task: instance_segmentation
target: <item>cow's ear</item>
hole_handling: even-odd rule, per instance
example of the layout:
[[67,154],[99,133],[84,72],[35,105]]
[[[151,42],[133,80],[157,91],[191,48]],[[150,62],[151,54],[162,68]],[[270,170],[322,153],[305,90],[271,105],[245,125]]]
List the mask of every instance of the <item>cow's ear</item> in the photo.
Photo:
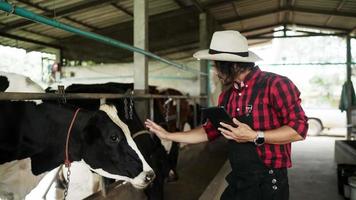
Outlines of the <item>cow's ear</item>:
[[4,92],[9,86],[9,82],[7,77],[3,76],[0,76],[0,92]]
[[83,131],[84,132],[83,139],[85,140],[87,144],[93,144],[95,140],[99,139],[100,137],[100,129],[98,128],[99,118],[100,116],[96,114],[94,114],[88,121],[88,122],[85,127]]

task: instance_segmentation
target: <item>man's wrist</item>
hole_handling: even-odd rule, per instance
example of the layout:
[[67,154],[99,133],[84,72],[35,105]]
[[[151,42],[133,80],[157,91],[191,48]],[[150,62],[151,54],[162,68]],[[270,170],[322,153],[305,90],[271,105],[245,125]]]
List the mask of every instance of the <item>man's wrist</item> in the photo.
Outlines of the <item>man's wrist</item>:
[[257,131],[253,131],[252,138],[251,136],[250,142],[255,142],[255,141],[258,136],[258,132]]
[[256,131],[257,135],[254,141],[254,142],[256,146],[260,146],[264,144],[265,142],[265,135],[263,131],[257,131],[257,133]]

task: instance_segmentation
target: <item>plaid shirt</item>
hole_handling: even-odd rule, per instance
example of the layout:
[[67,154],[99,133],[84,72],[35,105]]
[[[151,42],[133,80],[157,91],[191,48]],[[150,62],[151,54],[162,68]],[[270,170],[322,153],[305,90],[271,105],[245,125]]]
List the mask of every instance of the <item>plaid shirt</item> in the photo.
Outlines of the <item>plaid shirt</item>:
[[[264,131],[278,128],[284,125],[286,125],[296,130],[304,139],[308,130],[307,118],[300,104],[301,102],[300,93],[296,86],[286,77],[271,73],[262,71],[256,66],[246,77],[243,83],[239,84],[235,83],[233,89],[228,91],[232,91],[227,106],[227,111],[234,117],[238,117],[247,113],[247,106],[249,103],[254,86],[259,78],[268,75],[266,87],[264,89],[263,95],[258,95],[254,102],[252,111],[253,121],[253,125],[252,129]],[[259,156],[267,167],[278,168],[287,168],[291,167],[291,144],[266,144],[256,147]],[[211,122],[208,121],[203,127],[208,136],[209,140],[213,140],[220,135],[217,130],[213,127]],[[225,95],[226,91],[220,94],[218,103],[221,104]]]

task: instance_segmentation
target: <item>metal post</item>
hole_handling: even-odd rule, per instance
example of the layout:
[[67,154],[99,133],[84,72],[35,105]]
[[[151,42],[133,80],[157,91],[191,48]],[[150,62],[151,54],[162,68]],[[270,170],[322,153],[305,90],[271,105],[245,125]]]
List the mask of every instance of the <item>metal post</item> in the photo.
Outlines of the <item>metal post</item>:
[[348,94],[347,98],[348,104],[347,111],[347,134],[346,139],[349,140],[351,139],[352,129],[353,124],[352,123],[352,94],[351,90],[352,86],[351,77],[351,40],[349,35],[347,35],[346,40],[346,48],[347,46],[346,52],[347,56],[346,56],[347,78],[347,85],[348,85],[347,90],[347,94]]
[[100,105],[102,105],[106,103],[106,98],[100,98]]
[[197,109],[196,100],[197,99],[193,98],[193,115],[194,119],[193,117],[194,128],[197,127]]

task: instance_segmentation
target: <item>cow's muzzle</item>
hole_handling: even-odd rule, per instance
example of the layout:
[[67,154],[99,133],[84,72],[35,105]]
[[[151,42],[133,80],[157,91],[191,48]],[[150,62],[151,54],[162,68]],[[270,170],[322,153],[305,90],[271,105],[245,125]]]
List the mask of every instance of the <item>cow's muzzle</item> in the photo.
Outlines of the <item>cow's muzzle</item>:
[[155,175],[154,171],[151,171],[147,172],[147,173],[145,177],[145,181],[146,183],[150,183],[154,180],[155,176]]

